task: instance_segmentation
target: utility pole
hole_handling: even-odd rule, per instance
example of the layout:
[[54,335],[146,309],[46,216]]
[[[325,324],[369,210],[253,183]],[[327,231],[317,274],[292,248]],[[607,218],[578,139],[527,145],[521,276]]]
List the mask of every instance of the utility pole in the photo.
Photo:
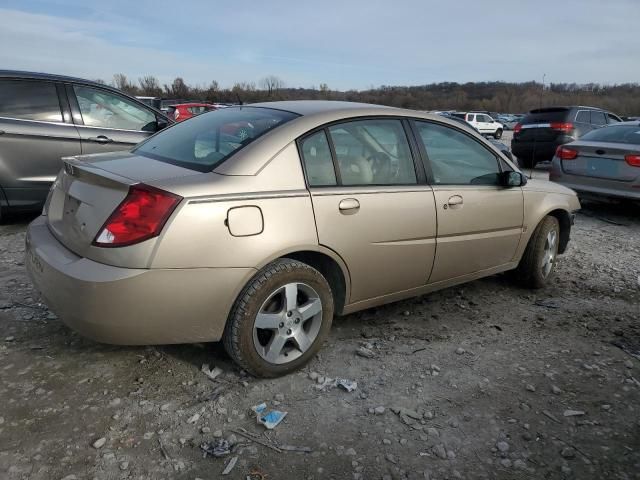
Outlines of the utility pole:
[[539,107],[542,108],[542,101],[545,87],[545,83],[546,73],[543,73],[542,82],[542,89],[540,95]]

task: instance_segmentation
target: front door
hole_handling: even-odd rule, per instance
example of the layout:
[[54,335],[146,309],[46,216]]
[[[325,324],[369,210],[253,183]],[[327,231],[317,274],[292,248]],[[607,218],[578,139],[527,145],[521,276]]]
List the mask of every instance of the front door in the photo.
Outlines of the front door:
[[45,201],[48,190],[62,166],[61,157],[80,154],[80,140],[75,125],[65,122],[55,83],[49,81],[18,79],[0,79],[0,186],[4,189],[10,206],[17,207],[35,207]]
[[432,268],[435,250],[436,223],[434,197],[431,187],[418,181],[414,160],[402,122],[395,119],[362,119],[330,126],[314,133],[301,140],[300,147],[315,214],[319,243],[337,252],[346,262],[351,278],[350,303],[361,301],[425,285]]
[[436,257],[429,284],[497,267],[513,261],[522,232],[523,222],[523,193],[520,187],[505,188],[499,185],[499,174],[503,169],[510,168],[507,163],[497,158],[496,154],[471,135],[452,127],[436,123],[416,121],[414,125],[427,157],[435,199],[438,223]]
[[146,138],[157,130],[157,123],[156,114],[151,110],[125,97],[104,89],[82,85],[74,85],[66,87],[74,112],[74,118],[81,138],[82,154],[99,153],[129,149]]

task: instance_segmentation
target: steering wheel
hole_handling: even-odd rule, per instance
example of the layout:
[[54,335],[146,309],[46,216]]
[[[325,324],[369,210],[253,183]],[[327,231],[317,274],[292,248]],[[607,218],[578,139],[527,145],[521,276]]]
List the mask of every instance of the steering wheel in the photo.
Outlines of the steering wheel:
[[392,173],[392,168],[390,156],[383,152],[375,152],[370,156],[366,159],[370,162],[375,184],[376,183],[385,182],[391,179]]

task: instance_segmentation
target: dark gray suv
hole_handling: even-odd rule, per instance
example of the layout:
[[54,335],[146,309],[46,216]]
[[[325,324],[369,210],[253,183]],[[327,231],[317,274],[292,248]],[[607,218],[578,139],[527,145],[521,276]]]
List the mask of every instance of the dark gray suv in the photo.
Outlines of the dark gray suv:
[[9,210],[32,210],[40,208],[45,200],[49,189],[62,165],[61,157],[81,154],[98,153],[129,149],[150,135],[172,123],[164,114],[115,89],[95,82],[63,76],[15,71],[0,71],[0,213]]

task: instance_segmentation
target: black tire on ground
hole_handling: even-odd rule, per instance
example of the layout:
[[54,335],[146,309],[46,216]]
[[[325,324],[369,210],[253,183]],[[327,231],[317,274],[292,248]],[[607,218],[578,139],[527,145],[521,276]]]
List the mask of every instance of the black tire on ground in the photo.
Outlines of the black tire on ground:
[[[522,258],[517,268],[514,272],[515,279],[524,287],[536,289],[544,287],[554,275],[557,261],[558,248],[560,236],[560,229],[558,220],[552,216],[546,216],[538,225],[532,235],[526,248]],[[542,265],[545,254],[549,233],[555,230],[555,246],[553,253],[553,258],[552,267],[550,271],[546,276],[544,275]]]
[[500,139],[502,137],[503,131],[502,129],[497,129],[495,133],[494,134],[494,138],[496,139]]
[[[322,274],[312,267],[299,261],[284,258],[275,261],[266,266],[252,278],[238,296],[229,316],[223,336],[223,343],[226,351],[237,364],[251,374],[258,377],[277,377],[297,370],[313,358],[329,334],[334,313],[334,304],[331,288]],[[278,364],[269,362],[260,356],[255,346],[253,332],[256,317],[263,304],[273,292],[287,284],[294,283],[305,283],[317,292],[322,306],[321,326],[316,338],[308,349],[299,357],[289,362]]]
[[535,168],[536,162],[532,159],[526,159],[518,158],[518,162],[521,167],[526,168],[532,169]]

